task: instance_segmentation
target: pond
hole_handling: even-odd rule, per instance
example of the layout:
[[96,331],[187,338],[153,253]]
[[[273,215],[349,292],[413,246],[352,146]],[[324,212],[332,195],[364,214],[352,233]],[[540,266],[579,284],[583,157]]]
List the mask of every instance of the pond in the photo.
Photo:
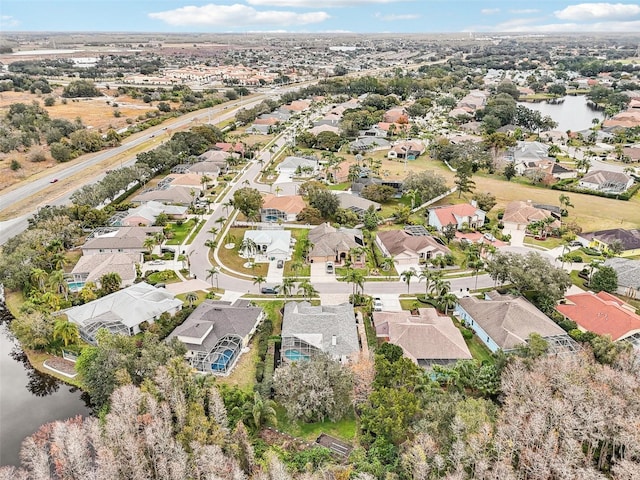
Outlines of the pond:
[[86,416],[91,413],[85,401],[89,398],[79,390],[64,383],[51,376],[40,373],[31,367],[24,353],[9,331],[7,321],[1,321],[0,326],[0,427],[2,437],[0,443],[0,465],[19,465],[19,452],[23,440],[38,430],[41,425],[57,420],[63,420],[80,415]]
[[548,101],[532,102],[519,102],[519,104],[540,112],[544,116],[549,115],[559,125],[554,129],[564,132],[568,130],[575,131],[579,131],[591,128],[593,125],[592,121],[594,118],[603,119],[603,112],[595,109],[589,105],[586,96],[582,95],[573,96],[569,95],[561,98],[559,103],[549,103]]

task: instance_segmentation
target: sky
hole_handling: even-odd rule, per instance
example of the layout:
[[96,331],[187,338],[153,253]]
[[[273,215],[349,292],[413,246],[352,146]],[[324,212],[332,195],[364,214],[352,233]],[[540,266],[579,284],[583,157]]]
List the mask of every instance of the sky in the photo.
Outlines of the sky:
[[546,33],[597,32],[640,32],[640,5],[637,1],[601,2],[554,0],[0,0],[0,32],[31,31],[180,32],[229,33],[240,32],[345,33],[437,33],[460,32],[523,32]]

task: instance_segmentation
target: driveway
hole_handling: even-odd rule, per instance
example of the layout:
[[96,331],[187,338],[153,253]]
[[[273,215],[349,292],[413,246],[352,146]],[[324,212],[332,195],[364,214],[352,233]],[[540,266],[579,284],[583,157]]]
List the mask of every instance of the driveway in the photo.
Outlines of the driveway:
[[383,305],[383,311],[403,311],[400,303],[398,294],[387,294],[383,293],[375,295],[375,296],[380,298]]
[[268,272],[266,277],[267,283],[272,284],[280,285],[282,283],[283,277],[284,268],[277,268],[277,260],[271,260],[269,264]]
[[510,234],[511,236],[510,245],[513,246],[522,246],[524,242],[525,234],[525,230],[519,230],[505,229],[502,234]]
[[337,282],[337,278],[335,274],[330,274],[326,273],[326,262],[315,262],[310,264],[310,271],[311,279],[315,282],[323,283],[330,282]]

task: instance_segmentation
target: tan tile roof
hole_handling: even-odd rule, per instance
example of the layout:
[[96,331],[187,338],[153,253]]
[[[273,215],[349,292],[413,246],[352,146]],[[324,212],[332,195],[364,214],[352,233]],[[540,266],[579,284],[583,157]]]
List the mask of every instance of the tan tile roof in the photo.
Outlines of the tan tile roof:
[[505,222],[510,222],[527,225],[532,222],[542,220],[551,216],[552,215],[550,211],[540,208],[535,207],[528,202],[520,201],[513,201],[506,206],[502,221]]
[[264,198],[263,209],[270,208],[282,211],[291,214],[296,214],[301,212],[306,206],[306,204],[302,196],[298,195],[279,196],[271,195],[266,195]]
[[413,236],[401,230],[379,231],[377,235],[390,254],[394,256],[407,251],[416,254],[426,248],[431,247],[432,249],[446,254],[450,252],[448,248],[443,246],[430,236]]

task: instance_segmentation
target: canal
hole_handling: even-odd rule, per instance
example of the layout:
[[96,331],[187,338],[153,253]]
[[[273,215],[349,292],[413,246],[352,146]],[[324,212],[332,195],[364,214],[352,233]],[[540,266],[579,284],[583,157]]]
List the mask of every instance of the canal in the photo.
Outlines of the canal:
[[38,430],[41,425],[57,420],[63,420],[77,416],[90,414],[90,410],[84,400],[87,396],[77,389],[59,381],[55,378],[38,372],[29,365],[27,358],[9,332],[7,322],[3,321],[0,325],[0,465],[19,465],[19,451],[23,440]]
[[564,132],[568,130],[574,131],[579,131],[591,128],[593,125],[592,121],[595,117],[602,121],[603,116],[602,112],[591,107],[588,103],[586,96],[582,95],[573,96],[569,95],[561,98],[559,103],[550,103],[546,101],[532,102],[518,102],[523,105],[533,110],[539,111],[543,116],[549,116],[559,124],[555,129]]

